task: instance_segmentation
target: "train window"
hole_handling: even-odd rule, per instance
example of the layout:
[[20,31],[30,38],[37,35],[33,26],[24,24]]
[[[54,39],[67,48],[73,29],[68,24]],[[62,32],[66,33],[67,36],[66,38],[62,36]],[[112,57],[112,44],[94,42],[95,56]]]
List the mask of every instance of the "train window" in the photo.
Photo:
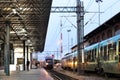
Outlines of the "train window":
[[92,63],[92,50],[90,50],[90,60]]
[[96,53],[94,48],[94,55],[93,56],[95,62],[95,53]]
[[88,61],[88,55],[89,51],[87,51],[86,54],[86,61]]
[[116,42],[114,42],[113,45],[113,60],[115,60],[116,52]]
[[103,54],[102,52],[103,58],[104,60],[104,52],[105,54],[104,50],[104,46],[102,46],[103,48],[103,52],[102,50]]
[[100,47],[100,53],[99,51],[100,55],[99,53],[100,57],[102,57],[102,47]]
[[115,56],[116,48],[116,43],[115,42],[108,45],[108,59],[111,60],[115,60]]
[[100,52],[99,57],[100,55],[101,59],[104,59],[104,47],[102,45],[100,48]]
[[92,56],[91,54],[92,60],[90,61],[94,61],[94,49],[90,52],[92,52]]
[[87,60],[87,51],[85,51],[85,56],[84,54],[85,63]]
[[106,62],[107,58],[107,46],[104,46],[104,59]]
[[87,54],[87,61],[90,61],[90,51],[88,51]]
[[95,54],[94,52],[95,58],[96,60],[96,48],[95,50]]
[[104,47],[102,45],[102,57],[104,57]]
[[120,40],[119,42],[119,53],[120,51]]
[[110,60],[113,60],[114,53],[113,44],[111,44],[110,51]]
[[116,42],[114,42],[113,45],[113,50],[116,51]]
[[111,56],[110,58],[111,50],[111,44],[108,44],[108,60],[110,60]]
[[92,56],[91,51],[90,49],[89,58],[90,56],[89,60],[91,63],[92,58],[91,54]]

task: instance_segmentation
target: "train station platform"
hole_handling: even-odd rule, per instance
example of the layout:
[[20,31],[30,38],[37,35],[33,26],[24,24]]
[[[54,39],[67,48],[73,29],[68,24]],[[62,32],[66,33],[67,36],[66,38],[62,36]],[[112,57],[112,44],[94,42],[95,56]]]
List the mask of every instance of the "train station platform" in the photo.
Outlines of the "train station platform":
[[3,73],[5,72],[1,70],[0,73],[0,80],[55,80],[48,74],[50,73],[46,73],[48,72],[44,69],[42,68],[40,69],[32,69],[28,71],[11,71],[10,76],[7,76]]

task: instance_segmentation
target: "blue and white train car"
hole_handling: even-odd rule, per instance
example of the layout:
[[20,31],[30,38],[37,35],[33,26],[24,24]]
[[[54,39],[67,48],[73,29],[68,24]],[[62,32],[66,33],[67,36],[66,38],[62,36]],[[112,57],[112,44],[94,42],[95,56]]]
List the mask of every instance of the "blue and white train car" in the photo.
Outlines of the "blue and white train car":
[[115,35],[117,36],[114,36],[108,39],[102,41],[93,45],[91,45],[87,47],[84,49],[85,55],[85,61],[86,63],[85,70],[96,71],[100,73],[104,73],[103,72],[107,73],[120,74],[120,35]]
[[45,57],[45,62],[46,66],[45,64],[45,69],[50,69],[48,70],[53,69],[54,63],[54,59],[51,57]]
[[[82,65],[80,66],[84,68],[81,69],[84,69],[86,71],[96,71],[98,73],[105,73],[120,74],[120,35],[115,35],[117,36],[114,36],[110,38],[94,44],[86,47],[84,49],[84,65]],[[77,69],[78,65],[77,67],[77,51],[73,52],[72,52],[66,55],[62,58],[62,66],[64,69],[69,68],[73,69],[73,68]]]

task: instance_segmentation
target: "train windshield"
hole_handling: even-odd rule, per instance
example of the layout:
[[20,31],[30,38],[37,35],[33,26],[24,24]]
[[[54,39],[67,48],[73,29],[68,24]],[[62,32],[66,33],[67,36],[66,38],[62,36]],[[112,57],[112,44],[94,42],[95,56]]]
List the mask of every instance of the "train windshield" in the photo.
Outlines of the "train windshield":
[[46,61],[47,63],[51,63],[53,61],[51,59],[47,59]]

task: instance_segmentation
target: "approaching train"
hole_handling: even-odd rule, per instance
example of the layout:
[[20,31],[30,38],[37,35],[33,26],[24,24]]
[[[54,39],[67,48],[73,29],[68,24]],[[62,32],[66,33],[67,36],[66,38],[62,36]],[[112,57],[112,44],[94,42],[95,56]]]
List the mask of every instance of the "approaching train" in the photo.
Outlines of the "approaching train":
[[54,59],[51,57],[47,57],[45,58],[45,62],[46,66],[45,64],[45,69],[50,69],[48,70],[53,69],[54,63]]
[[[102,72],[109,73],[120,74],[120,35],[116,35],[116,36],[110,38],[94,44],[84,48],[84,65],[80,65],[84,68],[81,68],[86,71],[95,71],[99,73],[104,73]],[[73,68],[77,69],[77,51],[70,53],[65,55],[62,59],[62,68],[66,69],[67,68],[73,69]]]
[[65,69],[73,69],[75,67],[76,70],[77,68],[77,51],[71,53],[67,53],[62,59],[62,68]]

